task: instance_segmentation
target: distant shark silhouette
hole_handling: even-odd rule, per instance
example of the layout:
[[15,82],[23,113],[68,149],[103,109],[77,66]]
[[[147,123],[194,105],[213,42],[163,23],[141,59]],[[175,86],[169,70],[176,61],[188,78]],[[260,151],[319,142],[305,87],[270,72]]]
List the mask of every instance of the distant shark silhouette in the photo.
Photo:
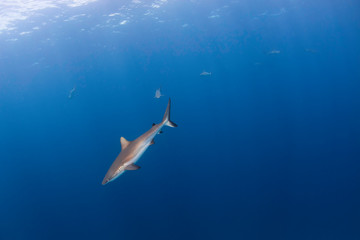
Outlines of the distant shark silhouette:
[[68,98],[71,99],[73,95],[73,94],[76,90],[76,86],[74,86],[69,92]]
[[202,76],[211,76],[211,74],[213,73],[204,71],[199,75]]
[[275,49],[270,51],[266,54],[272,55],[270,54],[280,54],[280,50],[278,50]]
[[319,52],[317,50],[313,49],[306,48],[305,50],[304,48],[304,51],[310,53],[314,53],[312,54]]
[[158,88],[155,93],[154,99],[155,98],[159,99],[160,97],[164,96],[161,92],[161,88]]
[[127,170],[137,170],[141,167],[135,164],[147,149],[150,145],[154,144],[154,137],[161,132],[162,127],[166,125],[170,127],[177,127],[177,125],[170,120],[170,108],[171,100],[169,99],[165,114],[162,121],[158,124],[153,124],[152,128],[139,137],[133,141],[128,141],[123,137],[120,138],[121,146],[121,151],[115,160],[106,174],[102,182],[103,186],[109,182],[114,180]]

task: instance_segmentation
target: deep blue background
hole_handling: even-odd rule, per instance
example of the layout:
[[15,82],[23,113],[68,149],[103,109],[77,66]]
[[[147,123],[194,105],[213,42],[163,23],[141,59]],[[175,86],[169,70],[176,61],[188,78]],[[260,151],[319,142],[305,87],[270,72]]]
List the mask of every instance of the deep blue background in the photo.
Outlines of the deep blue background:
[[[91,29],[98,24],[105,24],[104,17],[122,5],[109,0],[65,11],[70,16],[84,12],[92,16],[81,21],[52,23],[14,42],[6,40],[6,35],[0,35],[0,191],[0,239],[253,239],[360,239],[360,15],[359,1],[204,1],[169,1],[156,12],[164,22],[144,18],[142,8],[134,11],[134,19],[114,33],[109,27]],[[180,126],[174,129],[165,128],[138,163],[142,168],[138,171],[128,172],[106,186],[101,185],[102,178],[120,150],[119,137],[134,140],[162,118],[168,97],[172,98],[172,120]],[[155,91],[160,85],[166,97],[153,99]],[[34,17],[34,21],[42,21],[55,13],[53,9],[42,16]],[[68,99],[68,92],[75,84],[77,89],[72,99]],[[20,28],[32,27],[29,22],[18,22]],[[212,72],[210,77],[198,76],[204,70]],[[279,50],[280,54],[268,54],[273,50]],[[215,13],[220,17],[208,18]]]

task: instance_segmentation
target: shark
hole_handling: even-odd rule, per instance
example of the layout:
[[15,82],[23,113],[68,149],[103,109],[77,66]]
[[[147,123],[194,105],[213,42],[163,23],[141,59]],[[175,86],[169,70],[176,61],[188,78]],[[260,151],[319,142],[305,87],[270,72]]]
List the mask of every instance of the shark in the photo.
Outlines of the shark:
[[177,124],[176,124],[170,120],[170,110],[171,100],[169,99],[167,107],[165,113],[161,122],[157,124],[154,123],[150,129],[146,132],[133,141],[129,141],[122,137],[120,139],[121,147],[121,151],[112,164],[106,174],[102,182],[102,186],[116,179],[127,170],[137,170],[141,167],[135,164],[140,158],[148,148],[150,145],[154,144],[154,139],[156,135],[161,133],[162,126],[177,127]]
[[154,99],[155,98],[159,98],[163,96],[164,96],[161,92],[161,88],[158,88],[155,93]]
[[273,49],[275,50],[272,50],[267,53],[268,55],[275,54],[280,54],[280,50],[279,50]]
[[211,76],[212,73],[210,72],[203,71],[201,74],[200,72],[200,76]]
[[73,96],[74,91],[75,93],[76,87],[76,86],[74,86],[69,92],[68,98],[71,99]]

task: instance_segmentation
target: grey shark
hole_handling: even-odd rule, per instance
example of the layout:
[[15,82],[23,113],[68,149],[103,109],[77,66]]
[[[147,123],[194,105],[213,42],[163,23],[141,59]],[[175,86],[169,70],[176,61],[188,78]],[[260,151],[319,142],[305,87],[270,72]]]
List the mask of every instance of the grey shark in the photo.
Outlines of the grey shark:
[[76,90],[76,86],[74,86],[69,92],[68,98],[71,99],[72,98],[74,93]]
[[113,163],[103,179],[102,184],[104,185],[114,180],[127,170],[137,170],[141,167],[135,164],[144,153],[150,145],[154,144],[154,137],[161,132],[162,126],[177,127],[177,125],[170,120],[170,110],[171,100],[169,99],[167,107],[163,118],[161,122],[157,124],[153,124],[150,130],[149,130],[142,135],[136,139],[132,141],[128,141],[123,137],[120,138],[121,147],[121,151]]
[[200,73],[200,76],[210,76],[213,74],[210,72],[202,71],[204,72]]
[[164,96],[161,92],[161,88],[158,88],[155,93],[154,99],[155,98],[159,99],[160,97]]

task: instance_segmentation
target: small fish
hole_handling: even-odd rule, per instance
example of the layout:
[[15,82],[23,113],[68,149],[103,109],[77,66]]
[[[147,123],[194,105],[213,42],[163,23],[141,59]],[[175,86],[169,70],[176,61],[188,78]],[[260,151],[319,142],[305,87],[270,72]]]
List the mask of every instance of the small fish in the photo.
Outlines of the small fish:
[[159,99],[160,97],[164,96],[161,92],[161,88],[158,88],[155,93],[154,99],[155,98]]
[[74,86],[70,91],[68,97],[70,100],[72,98],[73,94],[75,91],[76,90],[76,86]]
[[200,76],[211,76],[212,73],[210,72],[203,71],[201,74],[200,72]]
[[305,48],[307,49],[304,49],[305,52],[312,53],[314,54],[318,52],[317,50],[313,49]]
[[274,17],[279,16],[287,12],[285,8],[281,8],[279,12],[273,13],[268,16]]
[[280,54],[280,50],[272,50],[268,52],[269,56],[271,54]]
[[178,126],[170,120],[170,107],[171,101],[169,99],[165,114],[162,120],[159,124],[153,124],[152,128],[136,139],[132,141],[127,140],[123,137],[120,138],[121,147],[121,151],[115,160],[106,174],[101,184],[104,185],[114,180],[127,170],[137,170],[141,167],[135,164],[147,149],[150,145],[154,144],[154,139],[156,135],[160,133],[163,126],[176,127]]

